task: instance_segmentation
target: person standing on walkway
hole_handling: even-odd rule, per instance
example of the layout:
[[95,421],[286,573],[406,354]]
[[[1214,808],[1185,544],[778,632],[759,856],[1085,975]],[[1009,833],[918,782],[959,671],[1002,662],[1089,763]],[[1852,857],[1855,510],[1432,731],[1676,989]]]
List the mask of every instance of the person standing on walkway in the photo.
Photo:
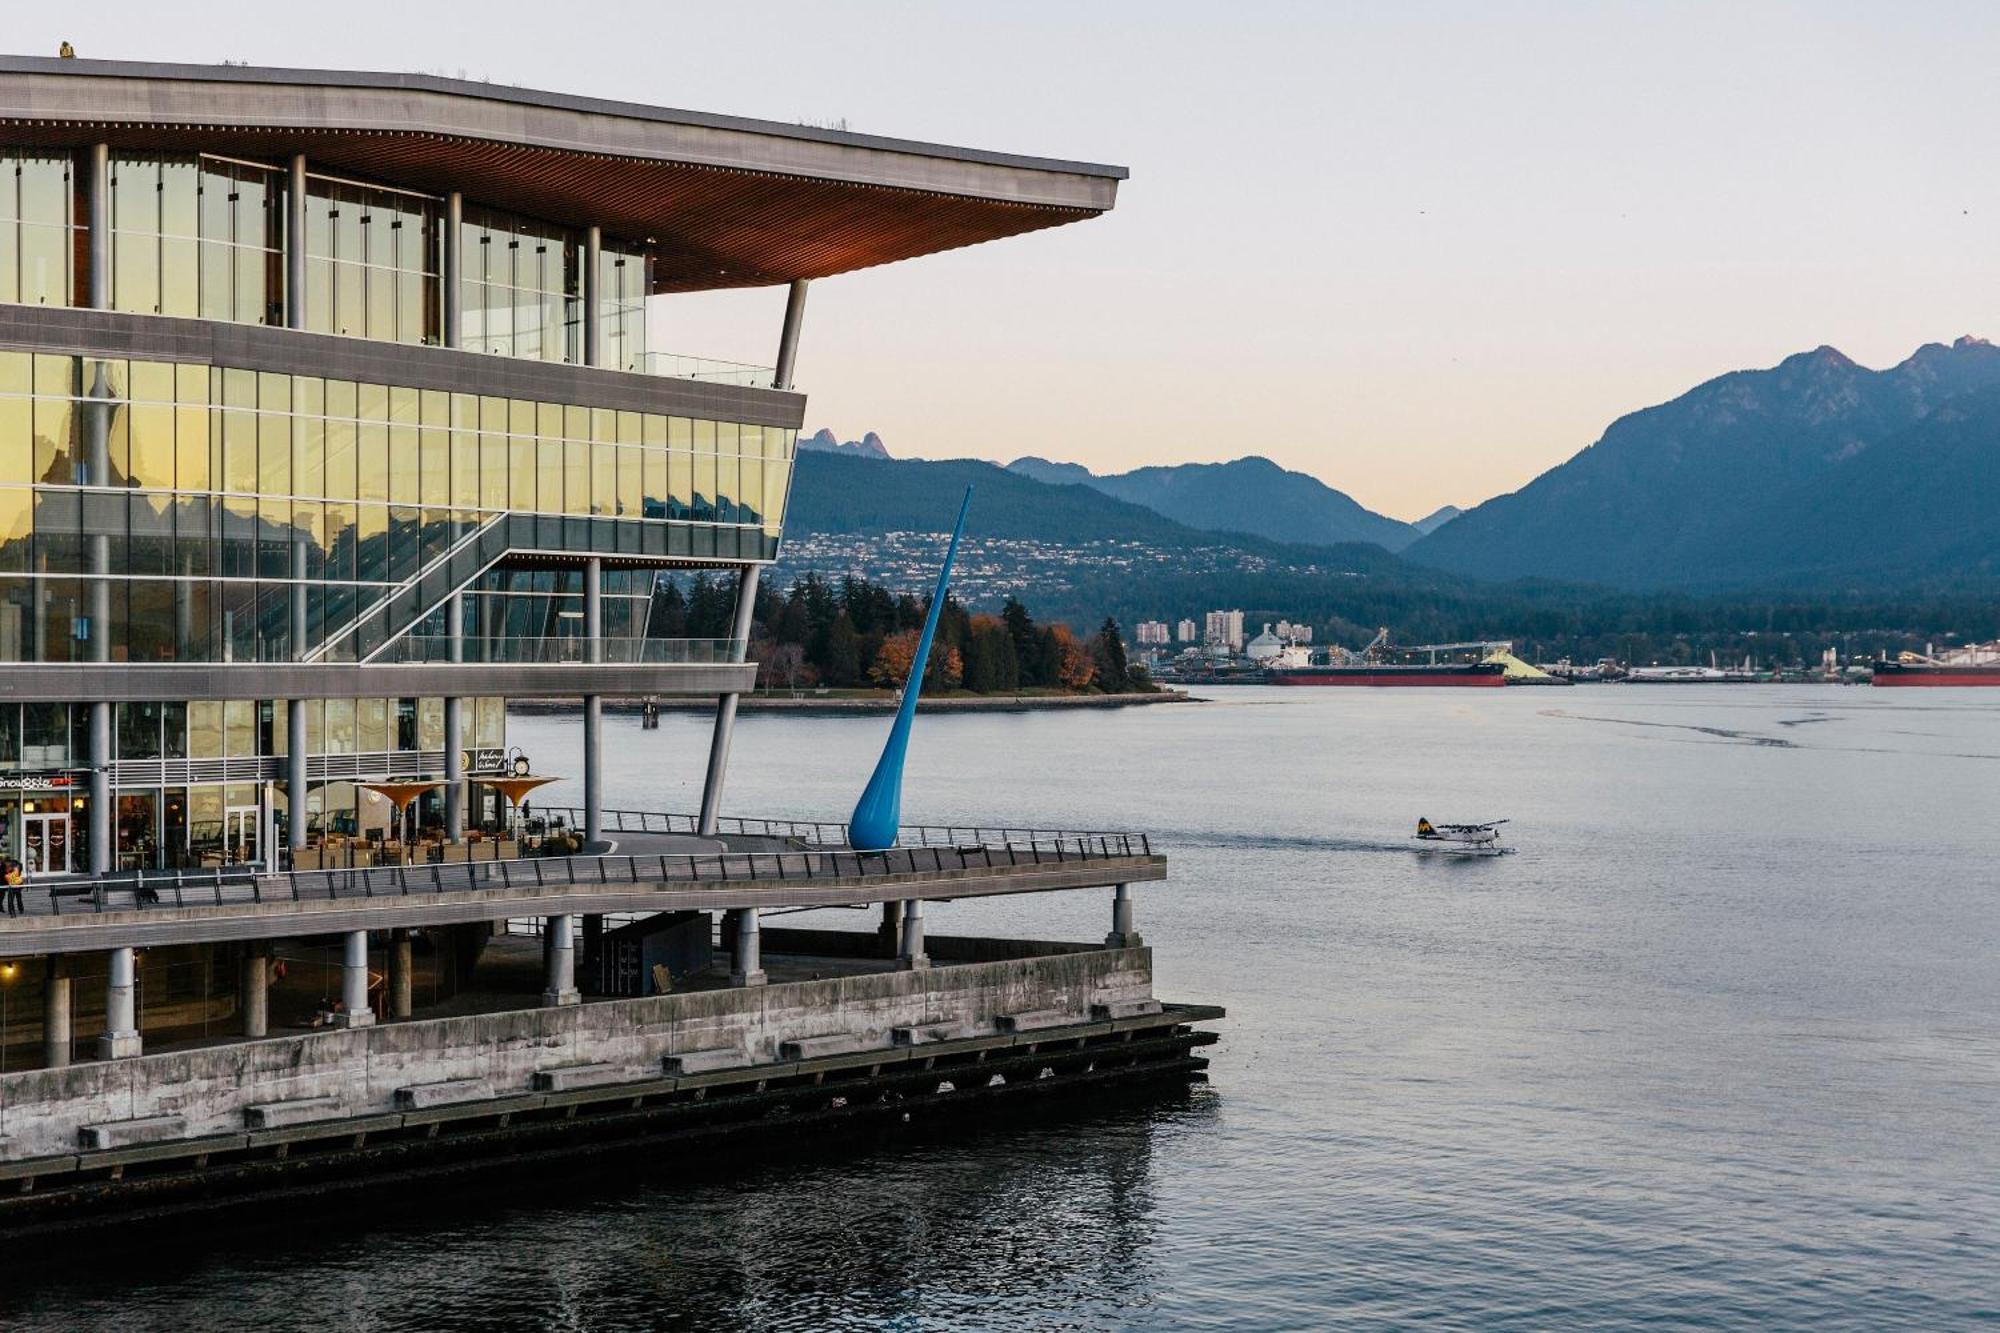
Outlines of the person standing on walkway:
[[10,856],[0,862],[0,886],[4,886],[4,903],[6,914],[10,916],[22,914],[25,910],[23,900],[24,871],[20,863]]

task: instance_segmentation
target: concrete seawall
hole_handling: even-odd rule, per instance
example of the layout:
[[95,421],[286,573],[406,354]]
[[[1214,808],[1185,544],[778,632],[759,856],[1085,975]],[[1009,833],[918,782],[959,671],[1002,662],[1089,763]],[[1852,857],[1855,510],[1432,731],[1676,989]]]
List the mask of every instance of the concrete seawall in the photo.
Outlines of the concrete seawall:
[[[1060,695],[921,695],[917,708],[920,713],[1060,711],[1064,710],[1120,708],[1164,704],[1204,702],[1182,691],[1165,689],[1149,693]],[[894,713],[898,705],[898,694],[886,691],[878,697],[828,696],[742,695],[739,711],[831,715],[873,715]],[[526,699],[509,700],[509,711],[518,715],[580,713],[580,699]],[[670,696],[655,700],[657,711],[711,713],[714,709],[713,700]],[[603,710],[608,713],[641,713],[646,703],[640,698],[607,700]]]
[[819,980],[340,1030],[0,1075],[0,1155],[10,1161],[76,1152],[86,1127],[175,1116],[181,1137],[241,1132],[250,1107],[319,1099],[310,1112],[316,1118],[366,1116],[396,1109],[399,1090],[449,1083],[457,1101],[526,1092],[539,1074],[576,1065],[606,1066],[603,1077],[632,1081],[659,1076],[666,1056],[726,1050],[744,1064],[784,1066],[784,1044],[837,1036],[842,1050],[890,1049],[895,1029],[948,1024],[968,1033],[999,1033],[1018,1015],[1089,1017],[1094,1008],[1152,1001],[1152,952],[1143,948],[1079,950]]

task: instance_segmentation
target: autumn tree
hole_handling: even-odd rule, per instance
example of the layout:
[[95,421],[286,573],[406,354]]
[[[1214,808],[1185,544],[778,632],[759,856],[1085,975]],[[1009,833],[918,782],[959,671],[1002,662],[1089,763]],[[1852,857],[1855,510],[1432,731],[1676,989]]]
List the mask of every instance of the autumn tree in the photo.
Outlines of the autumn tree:
[[1054,683],[1068,690],[1079,691],[1090,686],[1097,667],[1090,654],[1065,625],[1055,624],[1043,630],[1043,651],[1051,664]]

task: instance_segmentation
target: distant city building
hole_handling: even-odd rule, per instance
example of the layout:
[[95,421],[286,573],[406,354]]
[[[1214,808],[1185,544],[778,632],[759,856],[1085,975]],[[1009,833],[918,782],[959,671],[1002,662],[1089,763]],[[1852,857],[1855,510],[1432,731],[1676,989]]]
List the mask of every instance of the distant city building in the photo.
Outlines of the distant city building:
[[1226,646],[1231,652],[1241,652],[1244,642],[1244,613],[1240,610],[1215,610],[1207,613],[1205,620],[1204,641],[1211,645]]
[[1170,641],[1168,625],[1160,621],[1142,621],[1135,626],[1135,642],[1141,645],[1167,645]]
[[1310,644],[1312,640],[1312,627],[1308,624],[1292,622],[1288,620],[1281,620],[1276,624],[1275,633],[1280,639],[1295,644]]
[[1178,623],[1176,637],[1179,642],[1185,644],[1198,642],[1197,625],[1191,618],[1182,618]]

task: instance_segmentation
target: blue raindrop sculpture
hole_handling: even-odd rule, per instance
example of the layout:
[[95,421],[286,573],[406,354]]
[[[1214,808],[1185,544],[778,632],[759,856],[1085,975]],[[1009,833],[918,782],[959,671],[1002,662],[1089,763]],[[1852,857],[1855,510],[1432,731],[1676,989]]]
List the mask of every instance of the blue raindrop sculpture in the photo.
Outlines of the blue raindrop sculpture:
[[951,572],[973,489],[967,487],[894,721],[876,767],[848,822],[848,838],[851,848],[864,851],[882,851],[895,846],[899,833],[902,778],[909,737],[932,642],[947,592]]

